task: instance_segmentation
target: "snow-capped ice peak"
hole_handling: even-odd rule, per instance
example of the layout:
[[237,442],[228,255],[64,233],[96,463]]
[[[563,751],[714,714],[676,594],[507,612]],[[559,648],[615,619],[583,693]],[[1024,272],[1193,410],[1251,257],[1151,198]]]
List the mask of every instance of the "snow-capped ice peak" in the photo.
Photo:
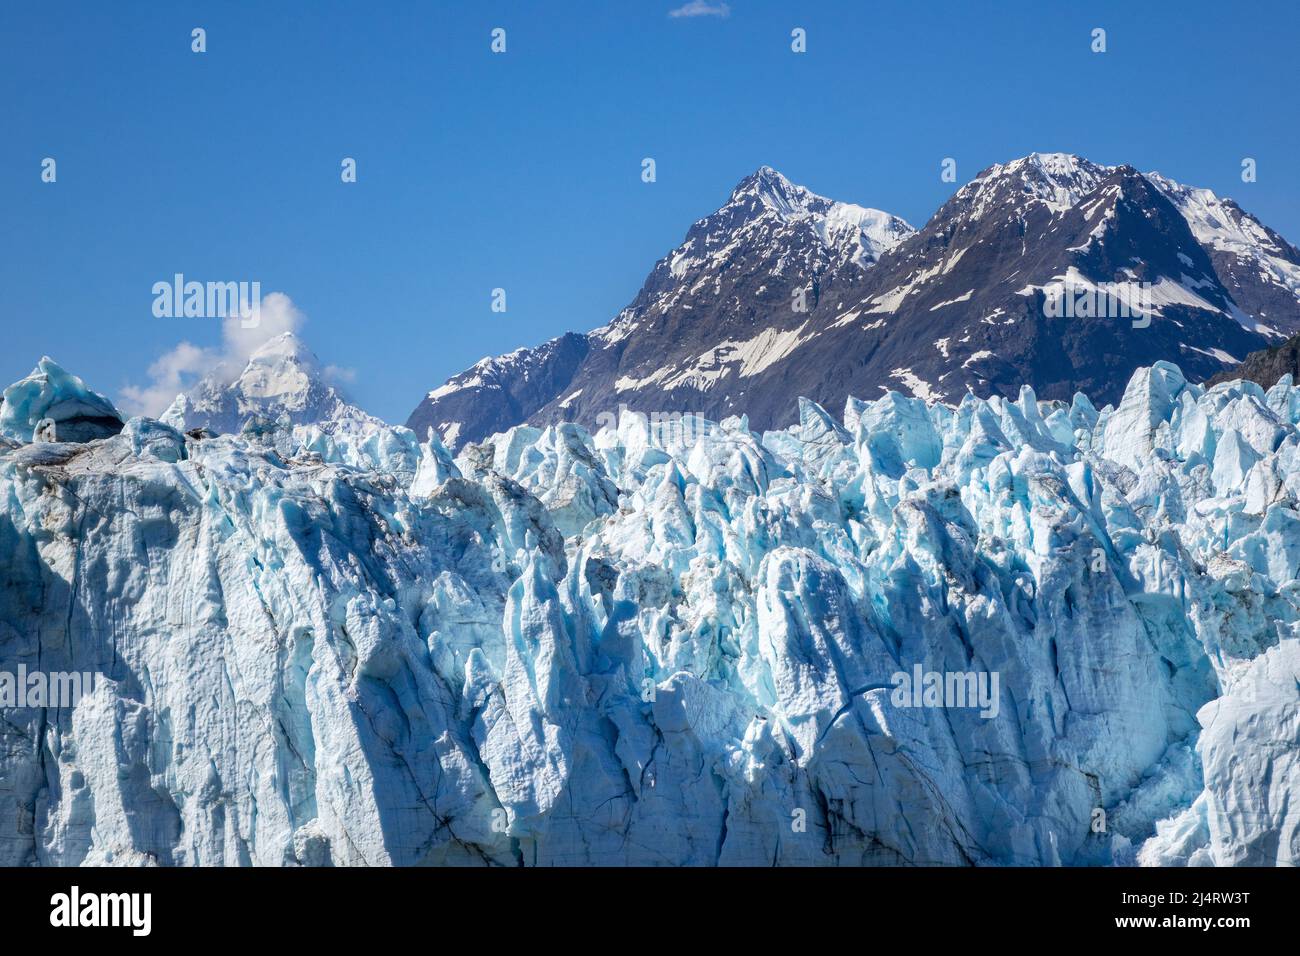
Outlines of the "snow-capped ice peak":
[[829,199],[793,182],[772,167],[764,165],[738,184],[727,203],[715,216],[723,216],[737,209],[745,219],[773,215],[785,223],[809,223],[827,249],[849,248],[849,259],[860,265],[868,265],[915,230],[903,219],[881,210]]
[[1037,170],[1046,176],[1072,182],[1103,168],[1077,155],[1063,152],[1040,152],[1036,151],[1010,165],[1019,163]]
[[1038,179],[1051,184],[1054,188],[1070,190],[1089,189],[1114,168],[1098,164],[1077,155],[1061,152],[1034,152],[1004,165],[1001,169],[1002,174],[1016,174],[1027,179]]
[[993,208],[1023,206],[1030,203],[1040,203],[1056,214],[1072,207],[1112,171],[1113,167],[1102,166],[1076,155],[1060,152],[1035,152],[1004,164],[996,164],[984,170],[957,192],[956,197],[971,205],[971,218],[977,219]]
[[161,420],[182,430],[204,428],[215,433],[238,433],[253,420],[286,426],[303,425],[345,420],[363,423],[378,423],[376,419],[347,402],[330,381],[326,370],[311,349],[293,332],[286,331],[258,346],[239,370],[226,363],[217,367],[185,393],[181,394],[163,414]]
[[293,332],[285,332],[263,344],[252,353],[235,384],[246,397],[270,400],[277,400],[292,408],[303,408],[313,383],[321,377],[321,363],[313,352]]
[[846,267],[861,269],[873,264],[879,256],[915,231],[906,221],[883,211],[828,199],[800,186],[769,166],[762,166],[738,184],[722,207],[694,224],[683,243],[656,266],[656,273],[665,270],[662,285],[680,285],[677,290],[668,290],[670,300],[675,302],[685,286],[698,284],[699,278],[740,259],[768,261],[773,274],[798,266],[814,274]]
[[764,164],[738,184],[729,198],[728,205],[740,205],[751,204],[756,200],[763,211],[770,211],[787,220],[801,219],[825,210],[833,201],[813,193],[805,187],[794,183],[778,171]]
[[285,331],[267,341],[255,349],[250,356],[250,362],[257,361],[265,363],[271,360],[285,360],[300,364],[319,366],[319,359],[299,336],[290,331]]
[[766,164],[742,180],[719,209],[694,223],[681,244],[657,263],[636,301],[608,325],[592,332],[593,342],[611,344],[631,335],[644,315],[693,308],[693,303],[715,298],[741,274],[759,278],[750,287],[730,293],[737,301],[795,281],[805,283],[838,275],[853,283],[887,251],[916,232],[905,220],[881,210],[831,200],[795,183]]
[[792,194],[799,193],[812,196],[810,192],[803,187],[795,184],[771,166],[763,165],[741,181],[732,192],[730,201],[737,201],[748,195],[755,195],[772,204],[774,208],[785,202],[789,202]]

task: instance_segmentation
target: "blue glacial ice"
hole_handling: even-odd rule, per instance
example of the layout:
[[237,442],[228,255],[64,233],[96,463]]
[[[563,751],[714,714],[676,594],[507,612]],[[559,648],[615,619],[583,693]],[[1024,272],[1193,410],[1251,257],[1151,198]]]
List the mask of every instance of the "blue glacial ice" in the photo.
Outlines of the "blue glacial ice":
[[[81,420],[116,415],[79,381],[45,359],[40,383],[10,387],[0,423],[0,667],[98,672],[102,679],[74,708],[10,710],[0,765],[0,864],[699,864],[1294,864],[1300,854],[1300,388],[1233,383],[1206,390],[1166,363],[1136,372],[1118,408],[1039,402],[1027,387],[1016,400],[967,398],[955,409],[889,393],[874,401],[850,400],[840,419],[805,400],[797,427],[755,435],[742,417],[711,424],[622,412],[616,428],[520,427],[452,456],[435,437],[361,420],[214,437],[190,437],[161,422],[134,417],[119,433],[33,443],[33,429],[49,408],[74,406]],[[923,706],[896,691],[897,673],[997,675],[995,707]]]

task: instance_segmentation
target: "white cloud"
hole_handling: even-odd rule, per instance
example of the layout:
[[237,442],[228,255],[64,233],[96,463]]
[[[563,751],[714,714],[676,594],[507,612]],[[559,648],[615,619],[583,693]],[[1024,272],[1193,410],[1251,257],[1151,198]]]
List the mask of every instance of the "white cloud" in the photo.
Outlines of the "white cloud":
[[355,383],[357,374],[354,368],[330,364],[324,367],[322,373],[325,381],[332,385],[337,386]]
[[177,394],[215,366],[220,359],[218,350],[199,348],[186,340],[151,364],[148,371],[150,382],[144,386],[127,385],[121,389],[119,404],[128,414],[155,417],[165,410]]
[[[266,342],[286,332],[297,333],[305,322],[305,316],[284,293],[274,292],[262,297],[258,324],[247,329],[238,315],[223,320],[221,347],[201,348],[185,340],[157,359],[148,369],[149,382],[143,386],[127,385],[120,390],[120,406],[129,414],[155,417],[161,414],[181,392],[191,387],[204,376],[211,374],[225,381],[232,381],[239,376],[253,352]],[[340,381],[346,380],[350,370],[334,368],[330,375]]]
[[688,18],[706,16],[713,16],[726,19],[730,13],[730,7],[726,2],[711,3],[706,0],[690,0],[681,7],[671,10],[668,15],[673,18]]

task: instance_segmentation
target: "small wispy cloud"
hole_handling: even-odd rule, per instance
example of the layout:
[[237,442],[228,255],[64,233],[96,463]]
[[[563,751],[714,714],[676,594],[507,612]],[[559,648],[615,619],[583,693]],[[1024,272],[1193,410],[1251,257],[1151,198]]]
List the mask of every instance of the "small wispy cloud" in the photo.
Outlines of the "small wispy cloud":
[[148,371],[150,382],[145,386],[127,385],[122,388],[118,405],[129,414],[155,416],[161,414],[178,394],[220,363],[220,350],[197,347],[188,341],[184,341],[151,364]]
[[672,18],[688,18],[708,16],[727,18],[730,14],[730,6],[724,2],[712,3],[707,0],[691,0],[682,6],[674,9],[669,12],[668,16]]
[[357,378],[356,370],[350,367],[329,364],[321,370],[326,383],[336,386],[354,384]]

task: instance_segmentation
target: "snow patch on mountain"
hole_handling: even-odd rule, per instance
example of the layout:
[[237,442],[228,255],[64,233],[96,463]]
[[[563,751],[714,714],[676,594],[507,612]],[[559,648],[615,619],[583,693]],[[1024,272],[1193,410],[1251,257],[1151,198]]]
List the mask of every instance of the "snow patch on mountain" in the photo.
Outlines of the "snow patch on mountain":
[[739,378],[753,377],[789,355],[811,336],[805,323],[796,328],[783,331],[765,329],[752,338],[744,341],[724,341],[706,351],[685,368],[679,369],[664,368],[643,379],[623,378],[617,384],[618,390],[633,390],[657,383],[665,389],[688,387],[706,392],[725,376],[734,371]]
[[[1220,198],[1212,190],[1185,186],[1155,172],[1145,174],[1176,206],[1201,244],[1230,258],[1228,285],[1235,271],[1252,272],[1260,283],[1278,288],[1295,301],[1300,301],[1300,251],[1242,209],[1233,200]],[[1263,310],[1258,331],[1275,335],[1282,333],[1270,323],[1277,321],[1289,334],[1300,329],[1288,315],[1271,315],[1269,310]]]
[[[459,422],[458,441],[476,441],[519,422],[577,421],[590,425],[619,403],[647,410],[693,408],[718,419],[742,411],[765,428],[790,422],[790,388],[830,404],[898,382],[895,369],[907,369],[943,399],[957,402],[966,391],[1012,394],[1026,381],[1058,400],[1080,388],[1113,403],[1134,368],[1176,358],[1198,381],[1225,372],[1224,357],[1257,351],[1280,333],[1300,330],[1300,302],[1293,278],[1300,273],[1300,252],[1227,200],[1124,165],[1107,167],[1067,153],[1041,152],[990,167],[959,188],[919,233],[895,217],[821,197],[765,166],[741,182],[717,211],[694,223],[683,242],[655,266],[634,301],[605,327],[504,357],[497,371],[489,359],[429,393],[407,421],[418,432]],[[1043,292],[1073,278],[1079,292],[1151,320],[1127,328],[1130,315],[1048,315]],[[938,338],[949,343],[945,352],[928,348]],[[972,366],[974,353],[997,358]]]

